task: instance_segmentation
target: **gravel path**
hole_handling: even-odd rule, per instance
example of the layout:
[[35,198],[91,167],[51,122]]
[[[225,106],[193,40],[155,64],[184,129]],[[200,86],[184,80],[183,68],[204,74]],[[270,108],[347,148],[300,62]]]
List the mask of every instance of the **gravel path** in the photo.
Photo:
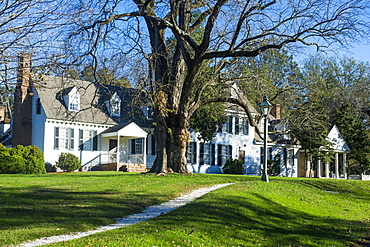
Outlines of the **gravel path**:
[[212,191],[222,187],[229,185],[233,183],[227,183],[223,184],[220,184],[205,188],[198,189],[193,191],[189,193],[159,205],[150,206],[140,213],[128,216],[128,217],[116,219],[116,223],[114,224],[99,227],[99,228],[85,232],[77,232],[77,233],[48,237],[37,239],[33,241],[20,244],[19,247],[29,247],[40,246],[53,243],[81,238],[89,235],[119,228],[131,225],[165,214],[169,212],[185,205],[186,204],[191,202],[197,198],[202,196]]

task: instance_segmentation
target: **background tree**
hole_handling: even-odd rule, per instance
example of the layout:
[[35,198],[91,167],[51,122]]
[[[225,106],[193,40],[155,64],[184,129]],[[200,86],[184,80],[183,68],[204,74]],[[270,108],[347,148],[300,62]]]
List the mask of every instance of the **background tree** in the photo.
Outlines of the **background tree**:
[[[116,49],[117,53],[134,54],[137,60],[147,61],[151,72],[144,88],[148,89],[148,97],[152,100],[155,116],[155,134],[157,146],[157,153],[152,172],[165,173],[171,170],[182,173],[187,173],[185,151],[190,139],[188,131],[191,117],[201,105],[217,102],[236,103],[243,107],[250,118],[250,114],[243,99],[226,94],[219,94],[215,97],[203,97],[204,93],[214,87],[219,89],[221,84],[228,86],[226,82],[219,79],[219,74],[223,72],[226,66],[241,57],[255,57],[270,49],[280,49],[291,44],[308,45],[312,44],[320,48],[335,42],[343,43],[368,31],[367,24],[359,16],[367,13],[367,1],[356,0],[348,1],[308,1],[304,0],[294,1],[255,0],[249,1],[208,0],[196,1],[180,1],[176,0],[164,1],[148,0],[116,1],[106,0],[104,1],[89,1],[89,6],[82,0],[78,4],[87,10],[69,36],[71,41],[88,39],[89,43],[74,43],[74,54],[81,58],[88,53],[94,62],[108,50]],[[206,80],[197,80],[205,66],[212,65],[211,72]],[[170,35],[175,37],[175,45],[167,46],[167,39]],[[193,37],[195,31],[200,40]],[[205,29],[198,30],[202,24]],[[256,125],[251,117],[251,124]]]
[[58,36],[55,28],[67,25],[69,23],[66,17],[70,18],[72,16],[71,12],[66,13],[67,8],[65,7],[69,0],[34,0],[30,1],[22,0],[8,0],[6,1],[0,1],[0,94],[0,101],[6,108],[7,117],[11,118],[14,87],[17,79],[17,58],[20,53],[37,51],[33,60],[34,64],[42,63],[45,64],[45,57],[49,57],[50,54],[55,52],[55,46],[53,47],[50,42],[55,41]]
[[293,56],[288,54],[287,50],[281,49],[283,50],[269,50],[261,54],[257,57],[249,57],[240,59],[230,67],[226,74],[232,79],[237,82],[240,88],[251,103],[257,109],[262,100],[264,95],[267,95],[271,102],[275,102],[280,104],[282,109],[283,114],[288,113],[291,107],[292,102],[294,102],[296,96],[303,88],[303,76],[298,65],[294,60]]
[[356,174],[362,173],[370,170],[370,141],[369,130],[365,126],[362,118],[354,113],[351,106],[348,104],[343,106],[337,110],[332,122],[336,124],[339,130],[349,147],[351,151],[348,155],[348,159],[349,173]]
[[[292,132],[301,142],[303,147],[309,150],[313,153],[314,157],[318,155],[322,156],[319,149],[320,145],[324,146],[328,145],[325,140],[328,130],[332,125],[336,124],[351,150],[349,157],[350,168],[357,168],[348,172],[363,172],[369,168],[369,142],[368,127],[369,117],[365,110],[370,107],[369,102],[369,88],[367,86],[370,80],[369,73],[369,64],[357,61],[347,57],[338,58],[332,57],[312,56],[306,60],[302,68],[303,80],[301,84],[305,90],[300,90],[297,98],[291,106],[291,110],[287,116],[292,127]],[[321,158],[330,158],[330,153],[328,157],[326,154]]]

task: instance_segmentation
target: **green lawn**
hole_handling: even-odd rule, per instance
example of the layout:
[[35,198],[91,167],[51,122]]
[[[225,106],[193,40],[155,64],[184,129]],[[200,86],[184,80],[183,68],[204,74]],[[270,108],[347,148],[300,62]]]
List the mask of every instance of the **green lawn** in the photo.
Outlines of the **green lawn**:
[[177,196],[184,192],[218,183],[235,182],[235,184],[210,193],[183,207],[168,214],[131,226],[110,231],[71,241],[54,244],[52,246],[370,246],[370,182],[321,179],[270,178],[270,183],[261,182],[259,177],[244,176],[195,174],[186,176],[182,175],[157,176],[114,172],[92,172],[86,173],[50,174],[35,176],[27,175],[0,175],[0,242],[3,247],[42,237],[92,229],[98,226],[114,223],[113,219],[139,212],[149,205],[161,203]]

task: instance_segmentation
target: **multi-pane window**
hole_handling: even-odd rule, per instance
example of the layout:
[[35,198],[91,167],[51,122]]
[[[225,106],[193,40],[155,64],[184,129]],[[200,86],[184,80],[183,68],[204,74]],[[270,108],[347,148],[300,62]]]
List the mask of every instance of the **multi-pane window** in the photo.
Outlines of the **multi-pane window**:
[[96,151],[98,148],[98,140],[97,131],[93,130],[86,130],[80,129],[79,132],[79,150],[82,151]]
[[55,127],[54,128],[54,149],[61,150],[74,150],[74,130],[73,128]]
[[130,154],[143,154],[144,152],[144,148],[143,144],[144,144],[143,138],[139,138],[137,139],[131,139],[130,141],[131,143],[130,148],[131,146]]
[[68,109],[71,111],[79,111],[80,101],[80,94],[79,96],[78,92],[74,92],[76,93],[69,95],[68,100]]
[[241,133],[244,135],[248,135],[249,133],[249,123],[248,118],[242,118],[241,120],[242,122],[240,134]]
[[188,165],[189,164],[196,164],[196,159],[197,153],[196,149],[197,143],[195,142],[191,142],[187,145],[186,156]]
[[215,144],[210,144],[200,143],[200,165],[215,165]]
[[235,134],[239,134],[240,132],[240,121],[239,117],[236,116],[234,119],[235,123]]
[[221,166],[225,164],[227,160],[232,158],[232,146],[230,145],[218,145],[218,165]]
[[233,116],[228,116],[226,126],[226,132],[229,133],[233,133]]
[[112,110],[111,115],[114,116],[120,116],[120,101],[118,100],[112,100],[111,104],[112,106]]
[[233,134],[239,134],[248,135],[249,133],[249,124],[248,119],[244,117],[232,116],[228,116],[227,118],[227,122],[223,125],[219,126],[218,131],[219,132],[221,132]]
[[121,108],[121,100],[116,92],[109,101],[109,102],[106,103],[109,110],[111,116],[120,116]]

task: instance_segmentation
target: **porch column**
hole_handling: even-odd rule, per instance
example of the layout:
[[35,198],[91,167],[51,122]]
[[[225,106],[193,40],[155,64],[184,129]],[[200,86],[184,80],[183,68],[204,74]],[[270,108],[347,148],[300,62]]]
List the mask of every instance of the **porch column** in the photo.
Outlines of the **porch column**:
[[143,137],[143,162],[146,166],[147,163],[146,158],[147,150],[146,152],[147,146],[147,140],[148,136],[147,135],[144,139]]
[[327,161],[325,164],[325,177],[328,178],[329,178],[329,164]]
[[310,156],[308,160],[307,158],[306,176],[307,177],[311,177],[311,165]]
[[337,178],[341,177],[339,175],[339,164],[338,153],[335,153],[335,177]]
[[318,159],[317,164],[317,177],[320,178],[321,176],[321,161],[322,160]]
[[346,168],[346,153],[343,153],[343,173],[344,179],[347,179]]
[[117,138],[117,149],[116,153],[117,151],[116,156],[116,162],[117,164],[120,163],[120,135],[118,135]]

